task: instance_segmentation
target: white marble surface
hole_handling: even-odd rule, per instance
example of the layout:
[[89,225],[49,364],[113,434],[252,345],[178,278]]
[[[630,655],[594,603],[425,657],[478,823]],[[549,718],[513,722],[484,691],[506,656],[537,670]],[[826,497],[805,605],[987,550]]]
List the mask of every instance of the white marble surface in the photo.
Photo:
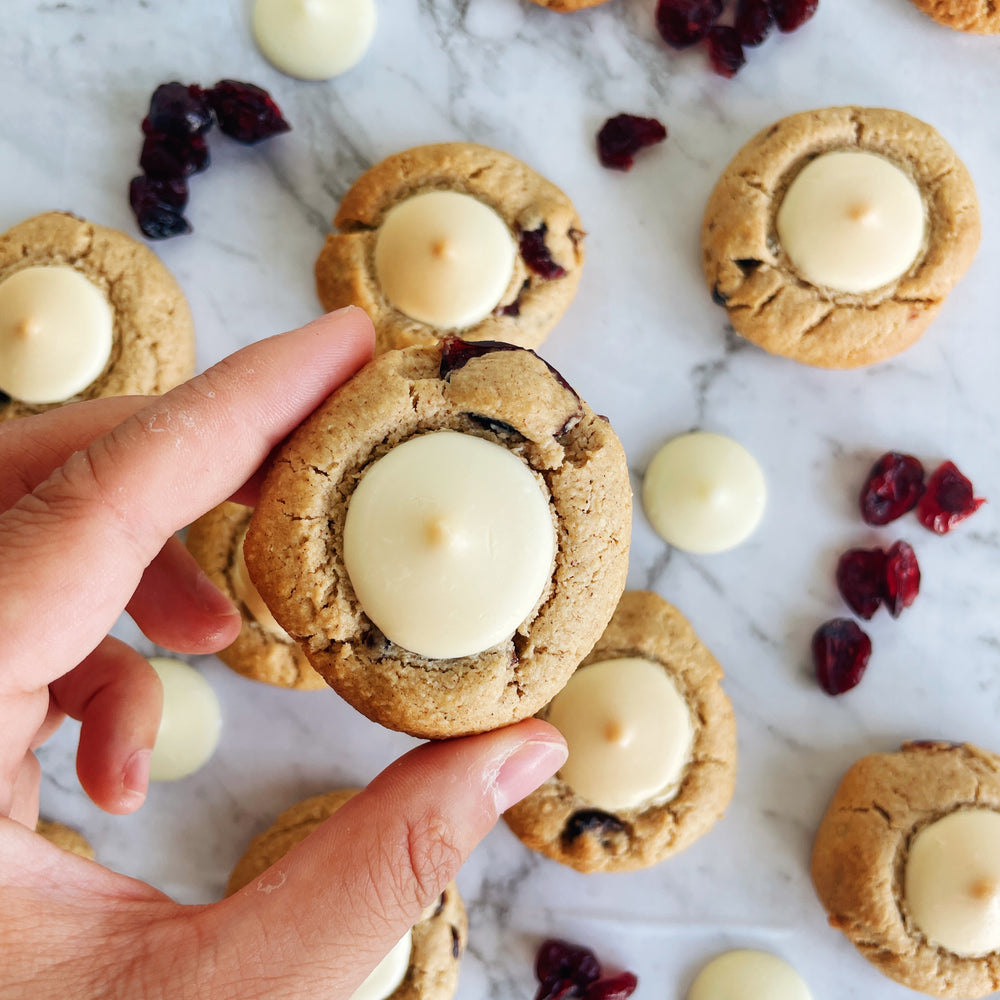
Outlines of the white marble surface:
[[[255,339],[316,315],[311,268],[339,199],[362,170],[389,153],[426,141],[475,140],[520,156],[571,194],[588,229],[588,260],[578,297],[542,352],[620,432],[638,485],[646,463],[665,438],[695,427],[734,435],[760,459],[772,492],[763,524],[750,541],[729,554],[695,557],[665,548],[636,509],[629,585],[653,588],[682,609],[724,666],[739,725],[740,765],[735,799],[721,824],[685,853],[644,873],[585,877],[526,851],[502,825],[491,834],[459,875],[472,923],[458,997],[507,1000],[534,995],[530,959],[541,935],[553,933],[595,946],[604,960],[638,972],[640,1000],[681,997],[703,959],[730,946],[766,947],[794,961],[819,998],[901,999],[909,994],[867,965],[827,923],[807,878],[811,835],[842,772],[859,754],[893,748],[905,737],[945,737],[1000,748],[1000,648],[997,508],[1000,504],[995,286],[1000,260],[999,38],[964,37],[933,24],[904,0],[822,0],[818,16],[797,35],[770,39],[733,82],[712,75],[702,52],[669,52],[654,34],[651,0],[615,0],[589,12],[562,17],[520,0],[382,0],[375,43],[362,65],[332,83],[300,84],[273,71],[252,47],[244,3],[7,0],[0,44],[0,228],[45,209],[64,208],[134,233],[125,193],[140,148],[139,122],[153,86],[170,79],[209,84],[224,76],[251,80],[272,90],[295,131],[253,151],[215,140],[212,170],[193,179],[189,215],[196,233],[155,246],[190,298],[197,325],[200,368]],[[978,259],[921,342],[896,360],[856,373],[811,370],[765,354],[735,338],[701,284],[697,230],[707,193],[729,158],[759,127],[795,110],[843,103],[895,106],[935,124],[964,158],[980,189],[984,236]],[[207,656],[197,662],[221,697],[226,720],[219,753],[196,777],[154,788],[144,809],[128,819],[103,815],[81,794],[73,772],[74,728],[68,727],[42,751],[44,813],[82,828],[106,865],[149,880],[185,902],[214,900],[247,840],[291,801],[334,785],[364,782],[413,741],[367,722],[330,693],[296,694],[254,685]],[[844,612],[831,577],[840,550],[899,538],[912,541],[924,571],[923,593],[897,622],[882,613],[869,627],[876,650],[863,685],[837,701],[826,697],[808,676],[808,641],[818,622]],[[950,456],[992,502],[948,537],[931,536],[911,517],[875,535],[854,513],[857,486],[875,456],[888,448],[913,451],[932,465]],[[624,175],[603,170],[593,152],[593,135],[606,117],[623,110],[661,117],[671,136]]]

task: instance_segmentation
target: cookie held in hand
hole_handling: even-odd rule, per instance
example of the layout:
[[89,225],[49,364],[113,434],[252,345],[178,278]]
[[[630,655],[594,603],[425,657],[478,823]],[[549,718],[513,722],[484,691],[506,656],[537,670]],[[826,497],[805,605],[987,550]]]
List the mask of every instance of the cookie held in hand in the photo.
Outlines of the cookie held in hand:
[[550,366],[530,351],[499,343],[471,344],[453,337],[439,345],[391,352],[375,359],[316,410],[281,447],[266,478],[244,547],[252,579],[281,626],[300,642],[314,668],[353,706],[380,724],[428,739],[488,731],[531,716],[552,698],[602,633],[624,588],[631,521],[631,496],[624,451],[606,419],[596,415]]

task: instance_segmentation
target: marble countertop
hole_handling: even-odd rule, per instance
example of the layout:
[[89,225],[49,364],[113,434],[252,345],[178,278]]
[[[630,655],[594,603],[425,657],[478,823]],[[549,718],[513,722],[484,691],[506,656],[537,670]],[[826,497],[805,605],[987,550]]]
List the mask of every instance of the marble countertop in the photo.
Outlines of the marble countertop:
[[[191,181],[192,235],[154,245],[190,298],[197,328],[199,369],[257,338],[300,324],[318,313],[311,269],[340,198],[365,167],[409,145],[446,140],[482,141],[521,157],[571,195],[588,230],[588,259],[577,298],[542,350],[597,411],[608,414],[626,446],[636,491],[651,455],[668,438],[695,427],[730,434],[757,456],[771,490],[765,519],[750,541],[725,555],[694,556],[670,549],[654,534],[636,503],[629,585],[654,589],[681,609],[723,666],[738,720],[740,759],[736,795],[723,821],[686,852],[642,873],[583,876],[528,851],[500,824],[458,876],[472,922],[458,997],[513,1000],[534,995],[531,959],[541,935],[555,934],[597,947],[601,958],[639,974],[638,1000],[681,998],[704,959],[731,946],[766,948],[794,962],[818,998],[899,1000],[911,994],[875,972],[827,922],[807,876],[812,835],[843,770],[863,753],[894,749],[905,738],[941,737],[1000,749],[1000,574],[997,570],[1000,493],[1000,340],[992,294],[1000,264],[1000,138],[997,131],[1000,39],[964,36],[935,25],[905,0],[822,0],[818,15],[796,35],[770,38],[732,82],[711,73],[703,51],[670,52],[654,34],[652,0],[621,0],[565,17],[519,0],[382,0],[375,42],[361,65],[334,82],[301,84],[274,71],[252,46],[245,3],[8,0],[0,46],[0,91],[6,95],[0,139],[0,229],[42,210],[65,209],[136,235],[125,194],[140,148],[139,122],[156,83],[247,79],[272,90],[294,132],[252,150],[216,141],[211,171]],[[752,133],[789,112],[836,104],[882,105],[910,112],[937,127],[966,161],[982,198],[983,241],[978,257],[920,343],[890,362],[852,372],[813,370],[764,353],[735,336],[701,282],[698,236],[704,202],[721,169]],[[76,731],[71,724],[41,750],[43,814],[81,828],[105,865],[150,881],[185,903],[214,900],[248,840],[290,802],[336,785],[364,783],[414,741],[368,722],[330,692],[303,694],[258,686],[207,657],[195,660],[221,698],[225,727],[217,756],[191,779],[155,786],[138,815],[104,816],[80,791],[72,765]],[[809,638],[820,621],[845,613],[831,576],[843,549],[901,538],[914,544],[923,572],[922,593],[897,621],[883,613],[869,624],[875,652],[863,683],[840,700],[827,697],[809,676]],[[911,451],[931,466],[951,457],[991,502],[949,536],[934,537],[910,517],[875,533],[856,516],[856,491],[874,457],[888,449]],[[621,111],[658,116],[671,133],[627,174],[604,170],[594,154],[594,134],[607,117]],[[119,630],[147,654],[161,653],[123,623]]]

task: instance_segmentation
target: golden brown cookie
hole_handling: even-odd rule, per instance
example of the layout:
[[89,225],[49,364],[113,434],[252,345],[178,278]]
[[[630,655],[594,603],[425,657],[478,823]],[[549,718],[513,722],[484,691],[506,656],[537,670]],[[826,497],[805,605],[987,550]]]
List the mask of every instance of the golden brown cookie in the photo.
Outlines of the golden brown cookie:
[[648,867],[684,849],[709,830],[723,814],[734,792],[737,752],[735,722],[732,707],[720,684],[723,675],[720,667],[679,611],[654,593],[643,591],[626,591],[607,629],[580,666],[602,661],[636,657],[656,663],[666,671],[689,706],[693,732],[692,752],[675,792],[667,801],[655,800],[612,813],[598,809],[557,775],[503,814],[507,824],[527,846],[582,872],[625,871]]
[[[29,266],[69,265],[89,279],[107,296],[113,312],[113,341],[110,359],[101,375],[70,401],[118,395],[163,393],[192,376],[194,369],[194,336],[191,315],[181,288],[152,251],[123,233],[61,212],[50,212],[27,219],[0,236],[0,281]],[[0,421],[50,409],[62,403],[27,404],[0,393]]]
[[[252,577],[281,626],[300,641],[314,667],[341,696],[375,722],[424,738],[440,738],[489,730],[533,715],[556,693],[603,631],[624,588],[631,520],[630,489],[624,451],[607,421],[596,415],[550,367],[530,351],[492,343],[469,344],[454,337],[433,346],[396,351],[378,357],[316,410],[281,448],[263,486],[244,549]],[[391,642],[363,611],[344,564],[344,526],[353,490],[372,464],[397,445],[441,429],[455,431],[505,447],[528,468],[547,501],[559,540],[551,575],[533,611],[508,638],[476,655],[431,660]]]
[[[879,108],[844,107],[802,112],[774,123],[747,143],[723,172],[709,199],[702,226],[703,271],[714,300],[725,307],[735,331],[768,351],[820,368],[853,368],[886,359],[914,343],[937,313],[944,300],[971,263],[979,243],[980,223],[976,193],[969,173],[948,144],[932,127],[903,112]],[[853,294],[811,284],[796,270],[777,239],[775,218],[787,188],[803,168],[820,154],[836,151],[860,151],[881,155],[908,175],[918,187],[925,205],[926,229],[923,246],[906,274],[874,290]]]
[[37,823],[35,832],[58,847],[89,860],[93,860],[95,856],[94,849],[81,833],[76,830],[61,823],[39,819]]
[[873,754],[860,759],[847,771],[817,831],[812,853],[812,879],[832,926],[842,931],[867,960],[892,979],[931,996],[973,998],[994,992],[1000,983],[1000,951],[980,957],[963,957],[931,943],[916,924],[908,908],[903,886],[913,838],[925,827],[956,811],[976,808],[1000,811],[1000,756],[968,744],[924,741],[905,743],[898,753]]
[[1000,6],[993,0],[911,0],[916,7],[940,23],[952,29],[973,33],[988,34],[1000,32]]
[[[344,197],[333,223],[338,232],[328,236],[315,267],[318,296],[327,311],[352,304],[364,308],[376,327],[376,353],[409,346],[433,344],[445,334],[456,334],[469,341],[497,340],[527,347],[539,346],[574,297],[584,259],[582,223],[565,194],[518,159],[489,147],[465,143],[444,143],[413,148],[388,157],[362,175]],[[444,330],[408,317],[389,302],[377,281],[374,259],[379,230],[389,210],[412,196],[433,190],[453,191],[475,197],[499,214],[519,248],[511,281],[493,313],[478,323],[461,329]]]
[[[465,909],[456,886],[452,882],[413,927],[410,963],[404,979],[386,1000],[447,1000],[454,995],[457,984],[460,958],[466,947],[468,926]],[[239,891],[281,858],[360,790],[342,789],[307,799],[282,812],[268,830],[254,838],[232,872],[226,891],[227,897]]]
[[240,610],[243,623],[239,636],[232,644],[217,653],[220,659],[238,673],[255,680],[283,687],[304,690],[324,689],[325,683],[311,666],[299,646],[267,615],[255,616],[257,602],[252,591],[247,595],[240,560],[242,539],[250,520],[253,508],[227,501],[196,520],[187,530],[186,545],[211,580]]

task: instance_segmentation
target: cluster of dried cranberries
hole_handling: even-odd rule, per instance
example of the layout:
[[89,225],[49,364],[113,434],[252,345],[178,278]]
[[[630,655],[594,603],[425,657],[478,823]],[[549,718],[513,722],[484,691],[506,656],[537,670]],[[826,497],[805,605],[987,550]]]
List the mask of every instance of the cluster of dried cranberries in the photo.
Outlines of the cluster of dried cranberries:
[[732,15],[732,24],[720,24],[726,5],[723,0],[658,0],[656,11],[656,26],[662,38],[674,48],[683,49],[705,40],[708,46],[710,61],[715,72],[728,78],[733,77],[746,61],[745,48],[760,45],[775,26],[783,33],[795,31],[815,14],[819,0],[736,0],[728,5]]
[[604,977],[597,956],[589,949],[556,939],[549,939],[542,943],[536,955],[535,972],[540,985],[534,1000],[625,1000],[632,995],[637,986],[637,977],[630,971]]
[[[889,451],[875,462],[862,488],[859,503],[863,520],[869,525],[884,526],[915,508],[920,522],[930,530],[942,535],[976,511],[986,500],[976,497],[971,483],[950,460],[941,464],[925,482],[924,466],[916,457]],[[883,603],[895,618],[917,598],[920,582],[920,571],[914,550],[906,541],[897,541],[888,549],[852,549],[843,554],[837,564],[836,579],[839,592],[854,613],[868,621]],[[843,617],[822,624],[812,638],[812,652],[818,681],[825,692],[835,696],[855,686],[863,676],[872,649],[869,636],[854,622]]]
[[187,177],[206,169],[210,162],[206,134],[215,123],[223,133],[244,144],[252,144],[291,129],[268,92],[251,84],[224,79],[210,89],[173,82],[158,85],[151,98],[148,116],[141,121],[144,140],[139,163],[143,173],[130,181],[130,204],[142,232],[150,239],[161,239],[190,232],[192,228],[183,214],[188,198]]

